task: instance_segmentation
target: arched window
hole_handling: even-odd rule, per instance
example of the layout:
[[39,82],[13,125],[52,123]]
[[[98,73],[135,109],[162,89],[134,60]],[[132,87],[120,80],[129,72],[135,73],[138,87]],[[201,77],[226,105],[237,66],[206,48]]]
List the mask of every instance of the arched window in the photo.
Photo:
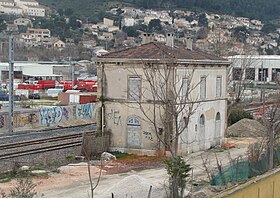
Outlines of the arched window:
[[221,139],[221,116],[219,112],[216,113],[215,122],[215,130],[214,137],[212,142],[212,146],[220,145]]
[[140,121],[135,117],[131,117],[133,118],[129,118],[127,124],[127,125],[134,126],[140,126]]
[[140,148],[141,146],[141,124],[138,118],[136,117],[130,117],[127,122],[127,144],[128,148]]
[[202,114],[199,119],[199,122],[200,126],[204,126],[205,124],[205,116]]
[[199,118],[199,132],[198,137],[199,143],[198,141],[199,145],[199,149],[201,150],[204,150],[205,148],[205,116],[202,114]]
[[215,120],[217,121],[220,121],[221,119],[220,113],[218,112],[217,111],[216,118]]

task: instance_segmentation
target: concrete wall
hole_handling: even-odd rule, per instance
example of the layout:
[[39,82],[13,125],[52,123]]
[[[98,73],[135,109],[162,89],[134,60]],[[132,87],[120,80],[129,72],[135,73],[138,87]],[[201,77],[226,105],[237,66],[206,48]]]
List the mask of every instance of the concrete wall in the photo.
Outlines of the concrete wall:
[[[53,106],[43,107],[39,109],[30,109],[18,111],[14,111],[14,128],[17,129],[21,128],[24,129],[30,129],[34,128],[47,127],[56,126],[60,124],[66,123],[72,124],[71,122],[82,120],[91,120],[92,122],[96,122],[96,112],[95,103],[91,103],[89,104],[78,105],[72,106]],[[8,112],[0,112],[0,131],[8,130],[9,120]]]
[[[152,150],[150,151],[158,149],[159,143],[154,128],[143,114],[143,112],[139,109],[139,105],[134,103],[126,104],[114,102],[105,102],[105,116],[106,124],[105,122],[106,129],[112,133],[111,140],[111,147],[113,150],[117,150],[125,152],[133,152],[137,153],[142,152],[148,152],[140,150]],[[218,145],[223,142],[226,124],[226,100],[217,100],[202,103],[197,105],[195,113],[191,116],[189,126],[184,131],[179,139],[179,153],[184,154],[207,149],[214,145]],[[139,146],[133,147],[128,146],[128,137],[129,124],[128,122],[130,118],[135,118],[139,120],[140,124],[138,128],[140,134],[139,138],[134,138],[135,141],[139,141]],[[200,131],[199,120],[201,115],[204,115],[205,121],[204,131]],[[219,111],[221,120],[216,122],[216,116]],[[163,126],[158,119],[158,128],[162,128]],[[147,104],[142,107],[147,110],[150,106]],[[152,114],[147,112],[149,118],[152,118]],[[219,130],[218,135],[216,132],[219,124]]]
[[280,187],[279,189],[280,181],[280,169],[278,168],[275,170],[267,173],[260,176],[254,178],[244,184],[240,185],[237,187],[228,190],[214,197],[240,198],[275,198],[280,197]]
[[[195,113],[191,116],[189,124],[187,129],[181,134],[181,138],[179,138],[179,152],[183,154],[187,154],[193,152],[210,148],[212,146],[219,145],[223,143],[225,132],[227,115],[226,117],[226,111],[227,105],[225,100],[216,100],[214,101],[210,101],[202,103],[197,105]],[[205,120],[204,131],[200,126],[199,120],[202,115],[204,116]],[[217,113],[221,114],[220,115],[220,120],[216,120]]]

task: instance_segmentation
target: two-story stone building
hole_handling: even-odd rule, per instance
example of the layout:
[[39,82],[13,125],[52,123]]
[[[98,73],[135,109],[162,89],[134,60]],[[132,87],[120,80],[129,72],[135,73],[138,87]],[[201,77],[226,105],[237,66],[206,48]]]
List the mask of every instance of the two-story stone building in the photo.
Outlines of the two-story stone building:
[[[98,124],[99,130],[112,132],[111,145],[111,149],[125,152],[152,153],[160,147],[159,139],[162,134],[166,133],[166,127],[160,118],[169,114],[163,107],[164,101],[167,101],[177,93],[188,95],[186,101],[182,102],[180,100],[181,95],[177,95],[176,102],[173,106],[176,108],[182,105],[187,109],[193,104],[193,109],[188,120],[187,126],[181,132],[178,141],[178,152],[183,154],[195,151],[207,149],[213,146],[221,144],[224,138],[227,114],[226,90],[227,68],[229,64],[227,60],[207,54],[187,49],[183,47],[174,47],[172,42],[167,42],[169,46],[164,43],[156,42],[150,42],[143,45],[106,54],[97,58],[96,61],[98,65],[98,92],[100,111],[100,118]],[[157,69],[166,74],[166,64],[172,72],[165,85],[160,86],[161,74],[157,73],[154,77],[153,82],[157,84],[153,87],[150,85],[147,73],[147,68],[152,69]],[[172,87],[172,96],[168,95],[169,91],[163,91],[155,97],[155,93],[161,89],[163,90],[167,87]],[[182,119],[177,119],[177,126],[180,126],[182,120],[187,118],[183,114],[184,111],[180,111],[179,115]],[[153,125],[152,118],[155,118],[157,125]],[[158,96],[164,98],[161,102]],[[171,123],[174,123],[173,117]],[[151,74],[149,78],[153,78]]]

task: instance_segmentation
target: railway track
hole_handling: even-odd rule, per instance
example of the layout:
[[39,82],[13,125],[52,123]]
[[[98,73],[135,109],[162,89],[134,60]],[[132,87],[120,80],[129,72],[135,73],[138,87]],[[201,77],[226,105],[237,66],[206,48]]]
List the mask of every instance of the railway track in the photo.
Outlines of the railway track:
[[96,133],[93,131],[88,131],[86,132],[85,132],[77,134],[66,135],[48,138],[45,138],[27,141],[16,143],[4,144],[0,145],[0,160],[9,159],[22,156],[41,153],[58,150],[72,147],[81,146],[82,144],[82,139],[83,133],[87,134],[85,135],[90,135]]

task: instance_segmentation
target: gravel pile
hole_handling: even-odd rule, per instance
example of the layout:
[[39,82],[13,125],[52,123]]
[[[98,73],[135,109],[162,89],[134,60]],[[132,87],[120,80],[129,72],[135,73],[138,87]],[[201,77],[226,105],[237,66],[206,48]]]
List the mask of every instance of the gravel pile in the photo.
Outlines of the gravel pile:
[[266,130],[264,126],[259,122],[258,121],[245,118],[230,126],[227,130],[227,136],[240,137],[260,137],[265,136]]
[[114,198],[123,198],[127,197],[140,198],[144,198],[148,197],[150,186],[152,186],[152,189],[151,198],[159,198],[164,197],[164,190],[163,188],[159,188],[146,180],[146,179],[137,175],[132,175],[123,179],[105,191],[101,197],[103,198],[107,198],[112,196],[112,192],[114,194]]

